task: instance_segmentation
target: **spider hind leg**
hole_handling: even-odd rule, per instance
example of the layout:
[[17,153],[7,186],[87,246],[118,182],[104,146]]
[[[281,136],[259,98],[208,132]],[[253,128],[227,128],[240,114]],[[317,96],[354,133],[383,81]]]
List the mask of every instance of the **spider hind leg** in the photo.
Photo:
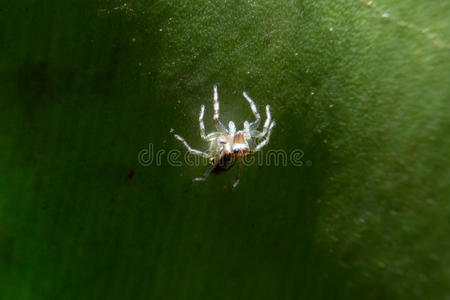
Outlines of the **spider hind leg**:
[[203,174],[201,177],[194,178],[192,181],[192,182],[201,181],[205,181],[210,174],[216,167],[218,163],[218,161],[217,160],[213,160],[212,159],[211,164],[208,168]]
[[276,124],[275,121],[273,121],[268,128],[266,134],[267,132],[267,134],[264,140],[257,145],[254,151],[256,152],[261,150],[261,148],[262,148],[269,143],[270,138],[272,130],[272,129],[275,125]]
[[191,148],[187,142],[186,142],[184,138],[183,138],[177,134],[174,134],[174,137],[184,144],[184,145],[187,149],[190,154],[202,156],[206,158],[209,156],[206,152],[204,152]]
[[206,139],[205,134],[205,128],[203,120],[205,107],[204,105],[201,105],[200,116],[199,114],[199,119],[200,135],[203,140],[205,140]]
[[215,126],[218,131],[228,132],[228,131],[224,125],[220,122],[219,117],[219,106],[218,95],[217,86],[215,85],[213,86],[214,90],[214,113],[213,118]]
[[245,91],[244,90],[243,95],[249,103],[252,111],[256,119],[255,121],[250,124],[250,127],[254,129],[256,129],[259,125],[260,120],[261,118],[256,106],[253,100],[249,97]]

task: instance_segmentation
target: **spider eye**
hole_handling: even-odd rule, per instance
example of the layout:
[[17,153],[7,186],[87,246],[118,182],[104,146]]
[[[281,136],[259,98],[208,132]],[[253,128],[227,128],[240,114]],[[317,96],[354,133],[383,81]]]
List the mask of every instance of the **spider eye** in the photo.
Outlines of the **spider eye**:
[[234,151],[234,154],[238,154],[239,152],[239,150],[238,149],[234,149],[233,153]]

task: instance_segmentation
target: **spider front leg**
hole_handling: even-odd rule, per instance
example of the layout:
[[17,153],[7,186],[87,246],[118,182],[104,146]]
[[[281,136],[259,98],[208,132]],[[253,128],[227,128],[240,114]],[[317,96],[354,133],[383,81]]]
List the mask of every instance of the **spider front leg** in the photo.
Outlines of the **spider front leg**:
[[218,95],[217,86],[215,85],[213,86],[214,90],[214,114],[213,118],[215,126],[218,131],[228,132],[228,131],[224,125],[220,122],[219,117],[219,106]]
[[267,130],[267,135],[265,139],[260,143],[257,145],[254,151],[255,152],[259,151],[269,142],[272,129],[275,125],[275,121],[273,121],[270,125]]
[[176,134],[174,134],[175,139],[176,138],[183,143],[186,148],[187,148],[188,152],[194,155],[198,155],[207,158],[209,157],[208,153],[204,152],[191,148],[187,142],[186,143],[185,139],[180,136]]

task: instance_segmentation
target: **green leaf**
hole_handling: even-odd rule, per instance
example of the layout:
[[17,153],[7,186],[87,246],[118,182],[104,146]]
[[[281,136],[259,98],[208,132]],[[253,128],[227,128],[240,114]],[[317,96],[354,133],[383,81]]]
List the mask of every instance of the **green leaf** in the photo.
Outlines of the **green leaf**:
[[[450,263],[449,247],[450,151],[450,77],[448,3],[444,1],[180,1],[31,1],[3,5],[0,10],[0,170],[0,299],[102,298],[201,299],[442,299],[449,297]],[[190,182],[207,168],[205,160],[189,167],[183,145],[173,138],[173,131],[185,138],[195,149],[206,150],[207,145],[200,140],[198,125],[199,105],[206,104],[205,123],[207,132],[213,131],[212,85],[218,84],[222,122],[234,121],[240,130],[244,120],[253,120],[252,112],[242,95],[244,90],[253,98],[264,120],[264,105],[269,104],[277,124],[263,155],[274,149],[286,157],[286,166],[273,157],[244,168],[238,189],[232,190],[236,169],[219,176],[211,176],[204,182]]]

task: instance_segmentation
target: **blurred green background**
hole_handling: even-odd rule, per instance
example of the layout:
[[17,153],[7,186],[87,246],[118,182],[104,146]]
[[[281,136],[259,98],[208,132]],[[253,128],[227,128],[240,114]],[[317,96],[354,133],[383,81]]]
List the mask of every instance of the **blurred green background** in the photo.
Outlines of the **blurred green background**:
[[[8,2],[0,4],[0,299],[435,299],[450,299],[450,161],[450,108],[449,1],[390,0],[368,1],[237,1],[30,1]],[[203,149],[197,122],[200,104],[206,104],[206,128],[212,130],[212,85],[218,83],[223,123],[233,120],[239,125],[253,117],[241,91],[246,90],[264,115],[264,104],[270,104],[277,123],[267,149],[303,150],[303,166],[250,166],[244,169],[238,190],[231,192],[235,170],[195,185],[190,180],[200,175],[206,167],[172,166],[166,161],[169,149],[186,150],[169,134],[172,127],[195,148]],[[140,165],[136,157],[151,144],[155,152],[165,150],[161,164]]]

